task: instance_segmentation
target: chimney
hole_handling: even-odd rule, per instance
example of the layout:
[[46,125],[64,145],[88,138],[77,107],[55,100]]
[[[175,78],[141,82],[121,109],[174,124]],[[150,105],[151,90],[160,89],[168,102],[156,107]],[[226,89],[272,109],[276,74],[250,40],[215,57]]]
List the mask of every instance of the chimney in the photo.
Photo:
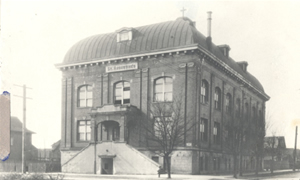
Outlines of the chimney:
[[207,11],[208,17],[207,26],[208,34],[206,39],[207,47],[208,45],[208,50],[211,50],[212,41],[211,34],[211,18],[212,20],[211,16],[212,12],[210,10],[208,13]]
[[211,37],[211,20],[212,20],[211,16],[212,12],[210,11],[207,12],[208,16],[207,23],[208,33],[207,31],[208,35],[206,36]]

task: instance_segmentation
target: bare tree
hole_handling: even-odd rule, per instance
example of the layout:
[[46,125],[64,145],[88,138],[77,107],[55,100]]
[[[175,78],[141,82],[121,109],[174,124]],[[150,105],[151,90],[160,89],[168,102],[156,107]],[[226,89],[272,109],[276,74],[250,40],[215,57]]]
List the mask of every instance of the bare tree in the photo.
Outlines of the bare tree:
[[151,113],[151,117],[145,119],[143,123],[143,129],[145,130],[146,138],[149,141],[154,143],[160,151],[166,163],[167,168],[168,178],[171,178],[171,169],[170,164],[169,157],[174,150],[179,146],[184,146],[184,142],[185,128],[187,133],[193,126],[194,128],[193,124],[195,124],[194,118],[187,115],[185,118],[184,111],[184,105],[183,101],[179,98],[174,98],[172,102],[162,102],[152,103],[150,111]]
[[237,178],[238,171],[239,169],[239,165],[238,158],[240,154],[241,136],[241,123],[238,118],[234,118],[234,119],[230,121],[228,120],[224,123],[225,131],[224,141],[226,142],[224,147],[233,157],[233,177],[236,178]]
[[232,155],[234,160],[233,163],[234,170],[233,175],[236,179],[238,172],[241,177],[243,173],[243,159],[245,155],[252,157],[250,158],[255,158],[256,162],[255,173],[258,174],[260,167],[260,163],[263,158],[264,146],[263,148],[264,143],[264,139],[266,130],[268,128],[268,124],[266,124],[262,115],[254,116],[253,115],[252,120],[249,119],[247,109],[246,111],[242,110],[242,113],[236,111],[235,117],[231,120],[226,120],[224,125],[227,132],[228,132],[228,136],[225,141],[225,147],[228,152]]
[[264,149],[265,141],[266,131],[269,130],[272,124],[271,118],[270,114],[267,114],[265,119],[262,113],[257,114],[259,115],[253,118],[253,122],[252,122],[247,125],[249,129],[248,134],[251,137],[248,143],[249,145],[248,150],[249,148],[249,154],[253,157],[254,157],[256,161],[255,170],[255,174],[258,175],[258,174],[261,169],[261,164],[264,158],[265,154],[265,147]]
[[271,156],[271,160],[270,167],[271,174],[273,174],[274,168],[274,162],[275,158],[277,159],[281,159],[283,148],[286,148],[281,146],[281,138],[284,138],[281,136],[277,136],[278,132],[278,130],[272,130],[271,135],[272,133],[272,135],[265,138],[264,149],[265,156]]
[[249,148],[248,146],[250,156],[255,158],[256,162],[255,169],[255,173],[257,176],[260,169],[260,163],[263,156],[264,149],[263,149],[265,133],[266,126],[264,121],[262,120],[255,120],[253,124],[249,124],[249,135],[251,138],[248,143],[249,143]]

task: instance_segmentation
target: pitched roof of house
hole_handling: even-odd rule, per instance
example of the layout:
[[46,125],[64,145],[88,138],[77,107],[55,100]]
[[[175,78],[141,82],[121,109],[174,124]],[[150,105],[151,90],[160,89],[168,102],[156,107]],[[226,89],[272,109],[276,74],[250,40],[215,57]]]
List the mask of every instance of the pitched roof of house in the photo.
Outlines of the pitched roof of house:
[[55,149],[60,147],[60,144],[61,140],[58,140],[58,141],[52,144],[52,150],[56,150]]
[[178,48],[188,47],[194,45],[198,45],[214,54],[214,55],[240,74],[252,84],[256,88],[263,92],[264,92],[263,86],[261,84],[255,77],[248,72],[243,70],[238,63],[233,60],[232,58],[224,56],[220,48],[212,43],[211,48],[208,48],[207,41],[206,43],[207,38],[195,28],[194,22],[193,22],[187,17],[176,18],[176,21],[170,21],[154,24],[134,28],[130,28],[133,32],[133,36],[131,41],[117,42],[117,32],[95,35],[82,40],[77,43],[72,47],[69,50],[65,56],[62,65],[86,62],[103,59],[120,57],[130,55],[142,54],[152,52],[156,52]]
[[285,137],[283,136],[268,136],[264,138],[265,146],[270,146],[268,147],[272,146],[273,140],[275,140],[274,144],[274,148],[281,147],[279,148],[284,148],[284,149],[286,148]]
[[[11,131],[18,132],[22,132],[22,128],[23,124],[17,117],[12,116],[11,119]],[[26,133],[35,134],[35,132],[31,131],[26,128]]]

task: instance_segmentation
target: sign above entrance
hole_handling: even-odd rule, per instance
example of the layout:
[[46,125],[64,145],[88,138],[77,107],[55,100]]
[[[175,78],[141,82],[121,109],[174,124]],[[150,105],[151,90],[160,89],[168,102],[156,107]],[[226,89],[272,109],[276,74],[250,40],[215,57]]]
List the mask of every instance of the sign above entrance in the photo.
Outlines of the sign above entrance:
[[115,72],[121,71],[134,70],[138,68],[138,64],[136,63],[132,63],[128,64],[123,64],[119,65],[107,66],[106,69],[106,73]]

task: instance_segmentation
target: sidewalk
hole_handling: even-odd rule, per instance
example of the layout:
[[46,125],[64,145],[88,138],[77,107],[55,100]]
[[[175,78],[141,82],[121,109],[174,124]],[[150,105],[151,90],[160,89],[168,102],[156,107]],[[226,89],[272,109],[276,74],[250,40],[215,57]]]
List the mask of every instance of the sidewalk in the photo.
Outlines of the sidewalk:
[[[65,179],[71,180],[72,179],[144,179],[151,180],[156,179],[167,179],[167,174],[162,174],[160,178],[156,175],[108,175],[82,174],[78,174],[66,173],[65,175]],[[235,179],[232,174],[208,175],[189,175],[175,174],[171,174],[171,178],[175,180],[184,180],[195,179],[208,180],[212,180]],[[272,178],[272,176],[293,173],[293,170],[289,169],[287,170],[280,170],[274,171],[272,175],[271,175],[270,171],[267,171],[259,172],[258,176],[255,175],[255,172],[248,173],[244,173],[242,177],[238,177],[237,179],[257,179],[269,177]]]
[[259,172],[257,176],[256,177],[255,172],[249,173],[244,173],[242,178],[243,179],[253,178],[254,179],[266,177],[271,177],[285,174],[296,173],[300,171],[295,171],[295,172],[291,169],[286,169],[284,170],[274,170],[272,175],[271,172],[272,171],[263,171]]

